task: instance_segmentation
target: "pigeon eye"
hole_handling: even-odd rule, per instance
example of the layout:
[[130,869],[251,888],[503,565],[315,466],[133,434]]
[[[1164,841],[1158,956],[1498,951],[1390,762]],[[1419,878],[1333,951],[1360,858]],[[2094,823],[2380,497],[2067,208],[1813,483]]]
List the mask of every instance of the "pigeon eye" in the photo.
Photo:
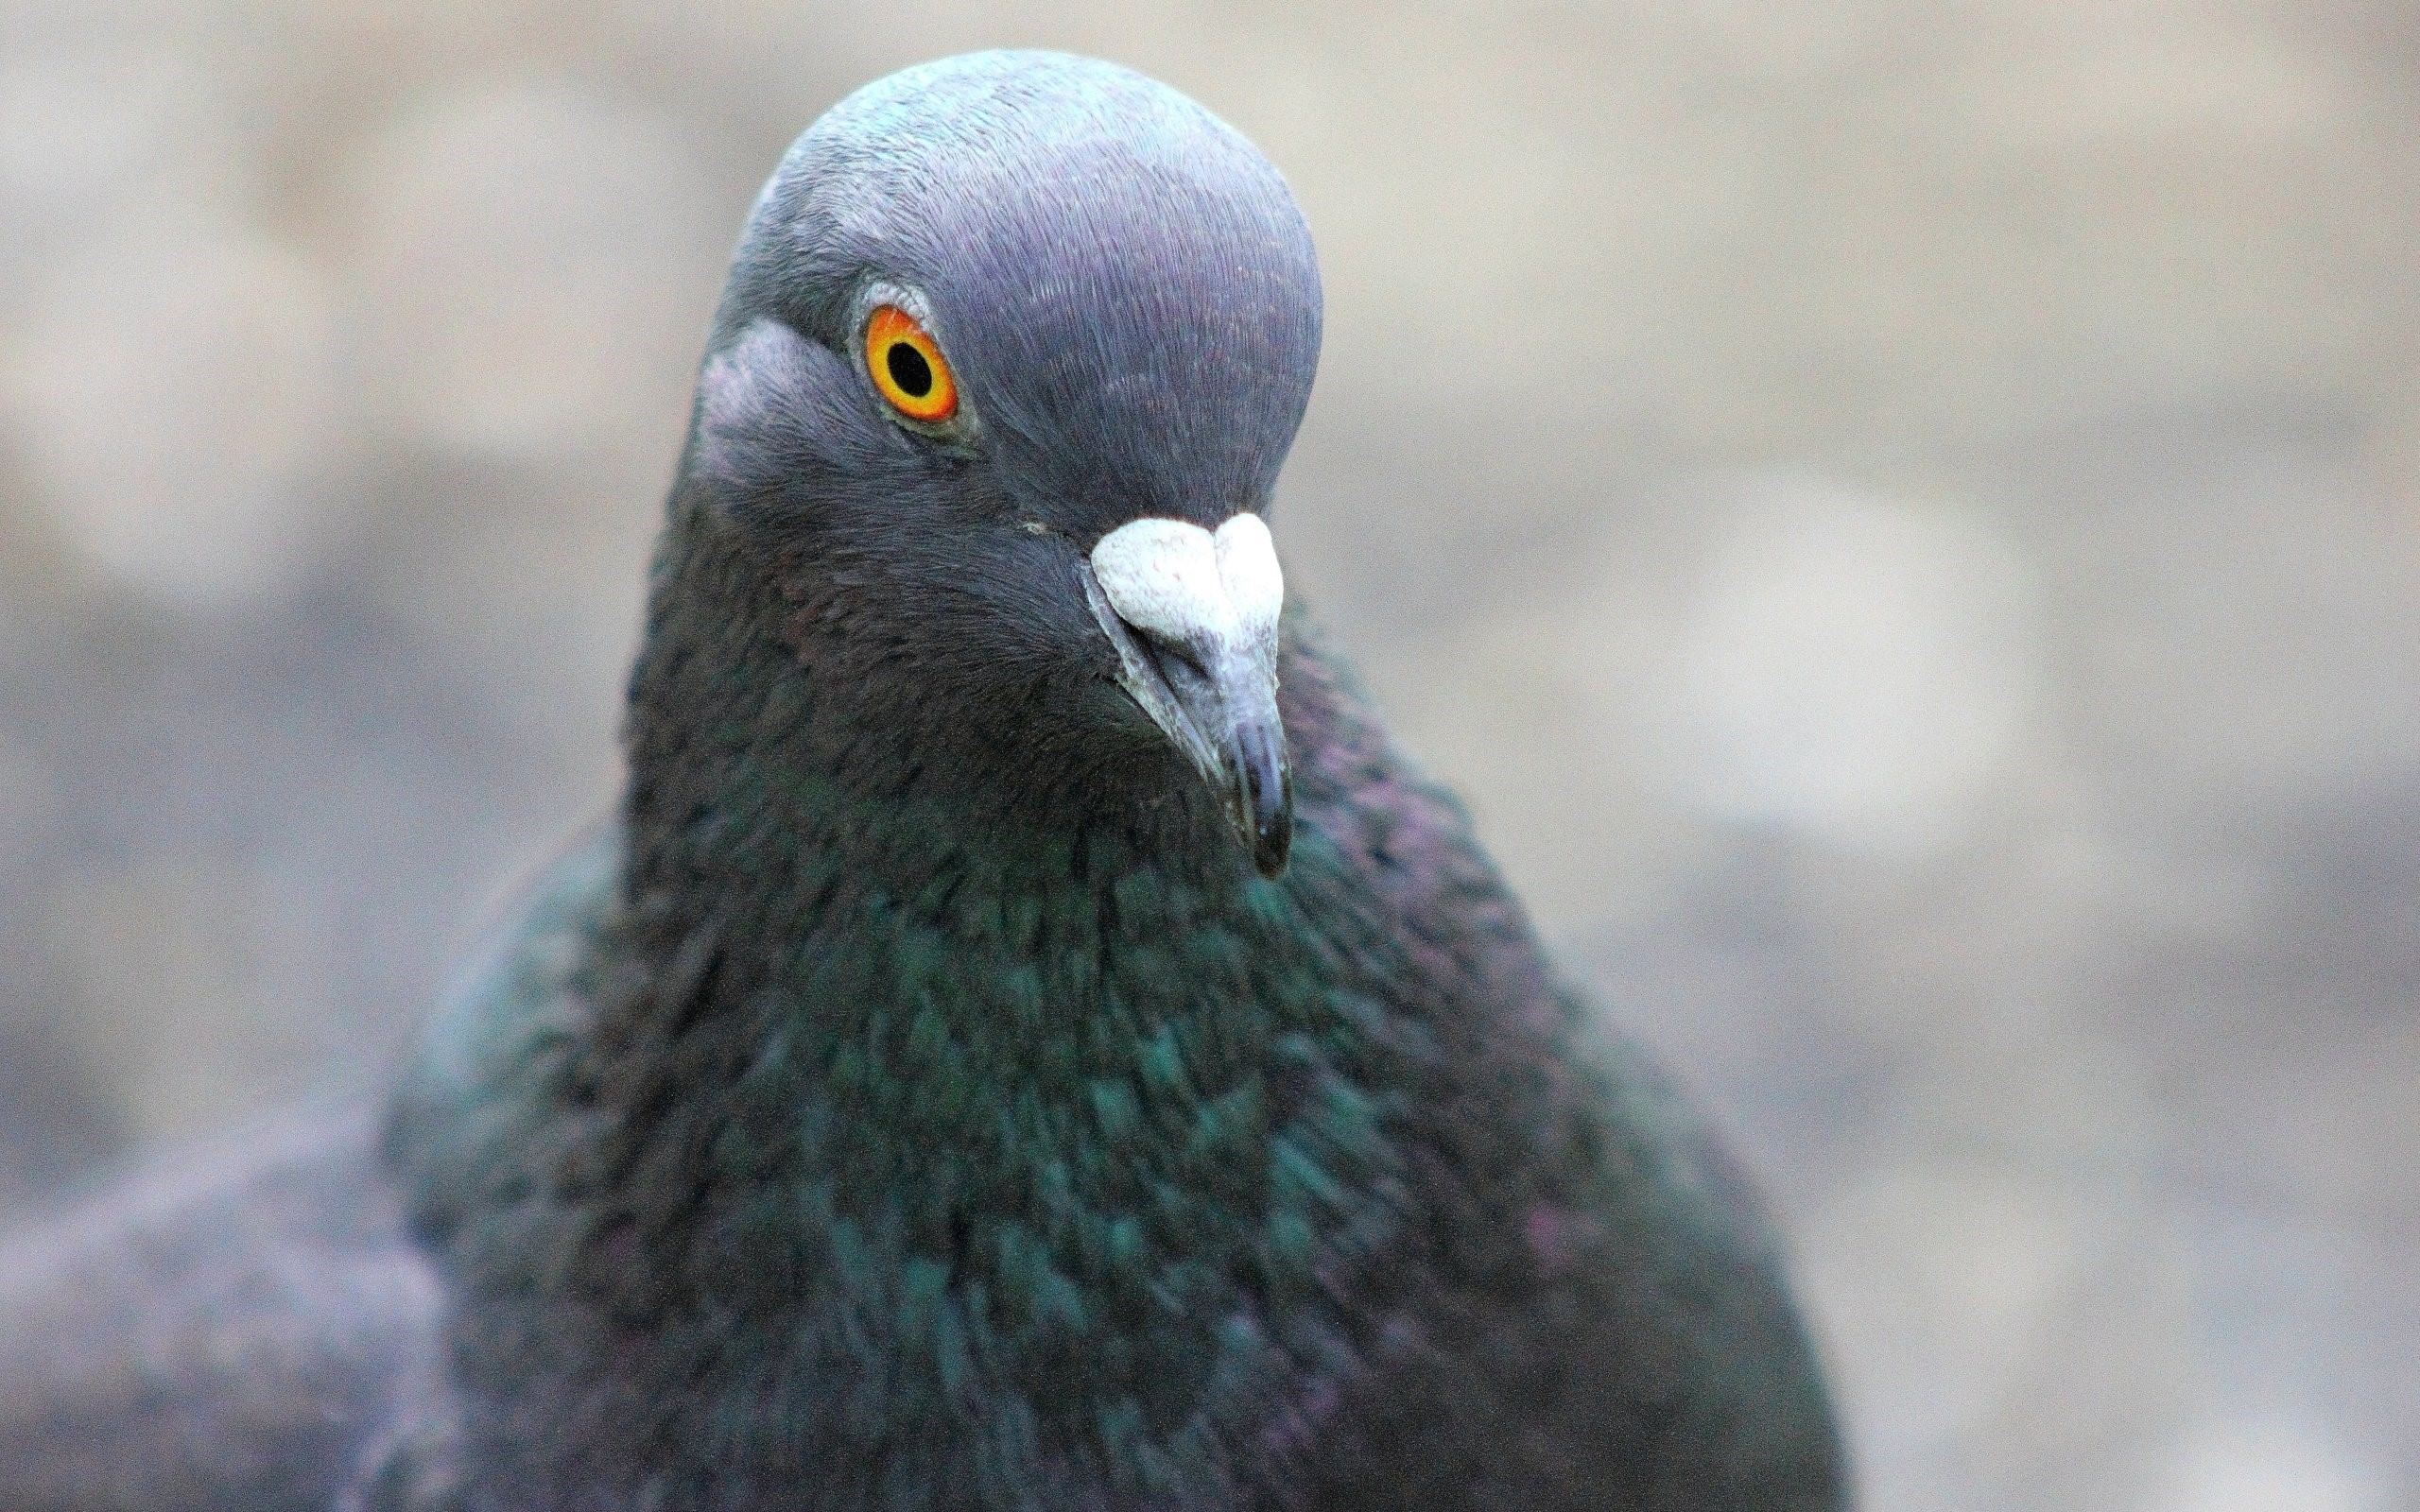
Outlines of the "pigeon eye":
[[881,305],[871,314],[865,332],[865,359],[870,377],[882,397],[902,415],[919,423],[937,424],[949,421],[958,409],[958,397],[953,374],[932,337],[915,318],[895,305]]

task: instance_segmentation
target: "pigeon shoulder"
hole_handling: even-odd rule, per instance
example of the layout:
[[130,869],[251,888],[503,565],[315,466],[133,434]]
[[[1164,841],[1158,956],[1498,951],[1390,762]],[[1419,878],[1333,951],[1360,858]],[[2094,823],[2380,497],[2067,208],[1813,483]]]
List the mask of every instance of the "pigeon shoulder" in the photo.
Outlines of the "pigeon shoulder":
[[[1609,1485],[1642,1498],[1651,1485],[1686,1504],[1815,1512],[1847,1504],[1841,1451],[1818,1361],[1789,1297],[1779,1237],[1759,1193],[1697,1103],[1609,1007],[1578,991],[1557,969],[1458,801],[1394,748],[1351,673],[1299,614],[1289,618],[1288,715],[1318,730],[1301,743],[1300,801],[1360,898],[1390,923],[1390,1004],[1432,1029],[1451,1093],[1436,1104],[1432,1131],[1458,1183],[1467,1183],[1440,1278],[1491,1343],[1478,1356],[1513,1364],[1456,1376],[1454,1419],[1396,1437],[1374,1482],[1395,1504],[1422,1504],[1429,1490],[1404,1485],[1400,1468],[1418,1461],[1471,1477],[1555,1489],[1533,1505],[1600,1505]],[[1551,1388],[1522,1362],[1550,1362],[1560,1370]],[[1417,1456],[1397,1451],[1412,1435],[1424,1446]]]
[[556,856],[507,910],[425,1028],[389,1108],[382,1142],[384,1158],[402,1188],[407,1223],[424,1241],[439,1239],[491,1202],[493,1183],[514,1179],[515,1147],[528,1131],[516,1125],[547,1101],[536,1090],[555,1074],[587,1025],[596,992],[597,945],[614,924],[620,891],[622,831],[616,823],[601,821]]
[[436,1281],[404,1235],[392,1191],[379,1169],[372,1117],[320,1108],[105,1188],[0,1246],[0,1484],[17,1512],[299,1512],[328,1507],[426,1380],[435,1352]]

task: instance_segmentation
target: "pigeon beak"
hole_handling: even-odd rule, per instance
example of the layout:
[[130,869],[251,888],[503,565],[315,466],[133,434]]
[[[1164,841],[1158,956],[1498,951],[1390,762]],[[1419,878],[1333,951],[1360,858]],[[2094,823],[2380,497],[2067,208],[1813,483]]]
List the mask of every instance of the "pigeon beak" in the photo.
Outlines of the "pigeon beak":
[[1263,877],[1274,879],[1286,867],[1292,833],[1290,777],[1277,692],[1276,659],[1284,583],[1268,527],[1257,515],[1242,512],[1212,531],[1181,520],[1134,519],[1103,537],[1094,547],[1081,572],[1090,607],[1118,659],[1118,682],[1224,800],[1227,812]]

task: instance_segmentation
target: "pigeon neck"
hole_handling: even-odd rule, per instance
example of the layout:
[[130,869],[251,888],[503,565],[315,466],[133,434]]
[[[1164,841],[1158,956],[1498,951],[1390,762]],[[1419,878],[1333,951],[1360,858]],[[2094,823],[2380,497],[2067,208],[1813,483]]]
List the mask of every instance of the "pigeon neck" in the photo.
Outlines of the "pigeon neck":
[[[959,1319],[939,1295],[882,1311],[912,1372],[951,1377],[951,1328],[994,1327],[1040,1401],[1080,1417],[1111,1399],[1195,1403],[1215,1381],[1247,1380],[1267,1341],[1219,1333],[1220,1323],[1276,1296],[1334,1298],[1362,1286],[1358,1266],[1387,1250],[1402,1158],[1385,1111],[1425,1074],[1424,1036],[1377,1006],[1411,971],[1324,835],[1306,836],[1283,885],[1262,882],[1213,814],[1169,807],[1119,819],[1044,806],[981,809],[956,783],[920,780],[903,752],[874,752],[896,768],[872,773],[862,746],[831,730],[781,640],[724,608],[743,600],[714,560],[672,558],[660,570],[658,608],[634,685],[624,923],[614,952],[635,969],[591,1035],[582,1081],[615,1106],[600,1167],[627,1171],[638,1278],[685,1278],[735,1312],[780,1318],[782,1338],[821,1338],[823,1307],[867,1304],[930,1280],[994,1299],[980,1319]],[[745,1230],[774,1262],[736,1274],[700,1243]],[[717,1214],[709,1224],[685,1204],[657,1213],[666,1194],[701,1194]],[[1317,1239],[1350,1234],[1349,1261]],[[1115,1354],[1095,1330],[1116,1318]]]
[[[1443,988],[1526,936],[1447,806],[1404,777],[1326,662],[1304,649],[1286,673],[1304,824],[1283,883],[1261,882],[1225,834],[1173,809],[1130,821],[972,812],[957,789],[854,765],[733,564],[673,548],[661,565],[648,642],[634,681],[621,906],[603,906],[576,975],[590,1014],[568,1044],[548,1019],[491,1070],[478,1102],[524,1111],[474,1122],[494,1143],[426,1161],[429,1194],[495,1191],[578,1192],[529,1213],[544,1243],[508,1222],[466,1226],[459,1262],[498,1297],[581,1298],[584,1334],[563,1357],[575,1380],[646,1352],[653,1379],[680,1381],[683,1418],[717,1431],[762,1418],[765,1381],[862,1381],[867,1357],[886,1360],[884,1395],[821,1392],[787,1403],[776,1438],[846,1458],[871,1431],[891,1444],[960,1443],[971,1400],[1019,1412],[1040,1445],[1144,1436],[1182,1462],[1265,1432],[1270,1380],[1295,1380],[1309,1412],[1336,1400],[1344,1362],[1364,1357],[1420,1270],[1426,1226],[1403,1221],[1417,1165],[1437,1136],[1426,1109],[1495,1108],[1462,1082],[1491,1063]],[[711,1321],[631,1335],[622,1318],[659,1319],[671,1297]]]

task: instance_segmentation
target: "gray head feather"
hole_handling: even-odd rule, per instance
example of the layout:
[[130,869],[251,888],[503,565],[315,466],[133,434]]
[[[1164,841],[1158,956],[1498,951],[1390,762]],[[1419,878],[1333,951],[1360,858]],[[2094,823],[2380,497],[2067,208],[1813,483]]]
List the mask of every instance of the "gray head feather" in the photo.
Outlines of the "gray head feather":
[[906,69],[849,95],[796,142],[756,205],[721,320],[721,342],[736,339],[751,320],[769,315],[845,352],[870,285],[899,285],[919,296],[1004,483],[1055,511],[1081,505],[1095,534],[1139,513],[1165,513],[1213,524],[1239,508],[1263,507],[1306,401],[1320,344],[1320,285],[1309,234],[1280,175],[1249,142],[1186,96],[1109,63],[1050,53],[995,51]]

